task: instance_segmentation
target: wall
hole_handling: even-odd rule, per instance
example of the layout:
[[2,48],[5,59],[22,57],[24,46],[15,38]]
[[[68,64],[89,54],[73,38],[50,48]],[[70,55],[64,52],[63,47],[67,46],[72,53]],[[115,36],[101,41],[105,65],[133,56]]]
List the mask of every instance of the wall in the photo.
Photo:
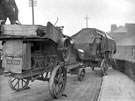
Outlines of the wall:
[[116,59],[116,62],[118,66],[118,69],[119,71],[124,73],[128,76],[135,81],[135,62],[129,61],[128,60]]
[[118,67],[118,70],[124,73],[128,76],[135,81],[135,46],[118,46],[117,48],[118,50],[116,56],[115,56]]
[[[109,34],[116,40],[117,44],[121,41],[122,41],[120,45],[118,46],[117,47],[117,52],[114,56],[115,59],[116,57],[116,61],[118,66],[118,70],[126,74],[132,79],[135,81],[135,45],[134,41],[135,42],[133,37],[135,36],[135,23],[126,23],[124,27],[125,27],[126,30],[127,28],[127,32],[124,32],[124,31],[120,33],[121,32],[117,32],[115,31],[114,33],[112,32]],[[130,43],[132,38],[132,41],[133,39],[132,43]],[[128,41],[130,44],[127,45]],[[129,39],[125,41],[128,37]],[[118,26],[117,28],[119,28]],[[125,40],[123,41],[121,40]]]
[[128,35],[130,36],[134,36],[135,34],[135,23],[126,23],[125,26],[127,29]]

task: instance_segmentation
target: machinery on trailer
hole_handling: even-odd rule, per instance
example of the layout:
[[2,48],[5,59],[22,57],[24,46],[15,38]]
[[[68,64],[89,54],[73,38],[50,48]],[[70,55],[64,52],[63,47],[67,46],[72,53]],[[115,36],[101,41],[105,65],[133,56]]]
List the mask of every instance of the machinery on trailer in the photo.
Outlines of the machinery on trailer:
[[3,61],[2,66],[4,67],[4,71],[9,78],[10,76],[9,83],[10,86],[13,90],[20,91],[24,89],[28,86],[30,79],[31,81],[38,80],[49,81],[49,89],[51,96],[55,98],[59,98],[62,94],[64,91],[66,85],[67,77],[67,72],[77,74],[79,80],[83,80],[85,76],[85,71],[83,63],[81,60],[81,55],[79,51],[73,45],[70,37],[66,36],[61,32],[61,28],[53,26],[49,21],[46,26],[36,25],[2,25],[0,29],[0,39],[2,42],[3,47],[2,58],[3,56],[2,63]]
[[101,69],[101,76],[106,75],[106,71],[110,65],[114,68],[116,68],[116,63],[114,59],[113,60],[113,56],[116,52],[116,42],[104,32],[94,28],[86,28],[84,29],[83,29],[76,34],[72,36],[72,38],[74,41],[75,45],[77,48],[78,49],[82,49],[84,50],[84,54],[83,61],[85,65],[85,66],[90,67],[91,67],[93,71],[95,67],[100,67]]

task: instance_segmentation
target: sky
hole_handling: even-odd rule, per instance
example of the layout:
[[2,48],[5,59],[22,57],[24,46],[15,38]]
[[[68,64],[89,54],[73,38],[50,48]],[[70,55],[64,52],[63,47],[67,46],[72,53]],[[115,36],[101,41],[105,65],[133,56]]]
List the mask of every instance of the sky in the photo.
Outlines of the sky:
[[[96,28],[101,30],[104,31],[110,31],[110,28],[111,24],[117,24],[118,26],[123,25],[126,23],[135,23],[135,0],[37,0],[37,5],[34,9],[35,21],[35,25],[46,25],[49,20],[54,25],[58,17],[58,21],[56,25],[57,26],[64,26],[64,28],[63,33],[70,36],[77,33],[79,31],[83,28],[86,28],[86,21],[85,17],[87,16],[89,17],[88,22],[88,27],[92,28]],[[32,10],[30,6],[29,8],[29,0],[15,0],[19,10],[19,21],[23,24],[32,24]]]

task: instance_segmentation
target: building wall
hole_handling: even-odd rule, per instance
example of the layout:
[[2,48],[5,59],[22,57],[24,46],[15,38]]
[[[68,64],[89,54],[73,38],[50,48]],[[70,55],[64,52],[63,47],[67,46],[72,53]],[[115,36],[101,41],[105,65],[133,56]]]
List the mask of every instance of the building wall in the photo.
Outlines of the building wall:
[[128,60],[135,61],[135,45],[133,46],[117,46],[117,52],[115,56],[114,57],[118,59],[124,59]]
[[128,36],[132,36],[135,35],[135,23],[126,23],[125,26],[127,28]]
[[[127,42],[131,42],[132,39],[133,41],[133,43],[134,43],[134,38],[133,38],[135,35],[135,23],[126,23],[125,26],[121,27],[117,27],[116,30],[110,32],[110,36],[116,41],[117,47],[117,54],[113,57],[121,59],[131,60],[135,61],[135,44],[133,44],[129,44],[127,47]],[[126,40],[124,39],[129,39],[123,43],[122,40]]]

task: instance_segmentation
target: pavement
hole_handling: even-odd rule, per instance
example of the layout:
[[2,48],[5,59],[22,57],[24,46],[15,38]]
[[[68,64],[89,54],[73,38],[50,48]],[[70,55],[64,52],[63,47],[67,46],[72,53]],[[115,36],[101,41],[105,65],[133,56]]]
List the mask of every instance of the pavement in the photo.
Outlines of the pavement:
[[129,77],[122,73],[116,70],[114,70],[110,68],[109,67],[108,73],[109,74],[105,76],[104,75],[103,80],[100,93],[98,99],[98,101],[135,101],[135,82],[129,78]]

